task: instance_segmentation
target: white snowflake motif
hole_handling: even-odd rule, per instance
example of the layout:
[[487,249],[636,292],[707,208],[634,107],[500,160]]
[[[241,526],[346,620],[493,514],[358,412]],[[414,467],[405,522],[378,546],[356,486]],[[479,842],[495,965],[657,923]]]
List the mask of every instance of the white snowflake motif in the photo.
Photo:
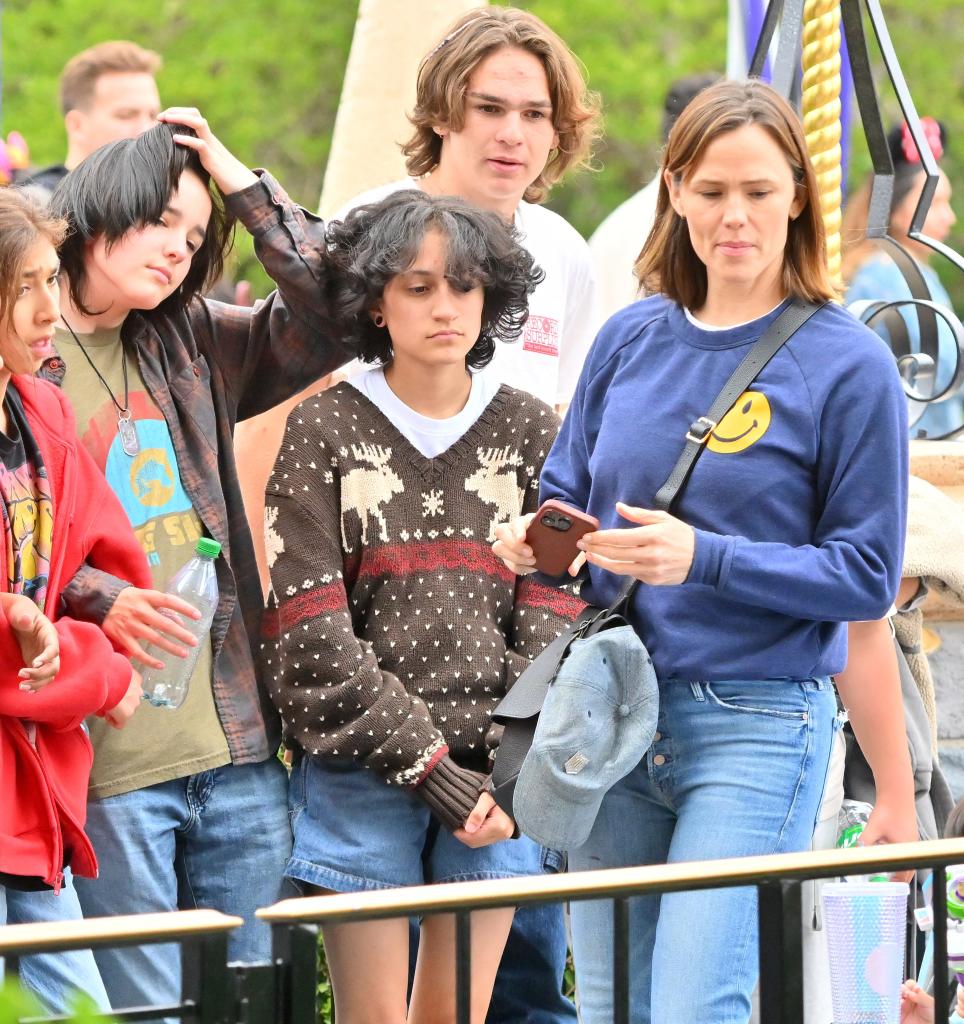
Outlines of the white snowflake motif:
[[267,563],[269,568],[273,567],[278,557],[285,549],[284,540],[274,528],[279,512],[278,507],[266,506],[264,510],[264,540]]
[[329,484],[333,483],[334,477],[333,473],[330,471],[325,471],[323,475],[324,483]]
[[438,490],[432,489],[429,493],[422,492],[423,516],[440,516],[444,515],[444,495],[442,490]]

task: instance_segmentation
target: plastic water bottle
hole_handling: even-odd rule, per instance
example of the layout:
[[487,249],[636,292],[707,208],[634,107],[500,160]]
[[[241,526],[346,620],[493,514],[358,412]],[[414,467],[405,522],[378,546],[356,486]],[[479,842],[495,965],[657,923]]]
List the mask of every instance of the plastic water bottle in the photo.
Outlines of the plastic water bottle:
[[[839,849],[847,849],[860,845],[860,839],[874,807],[868,803],[845,798],[838,813],[838,838],[835,846]],[[844,876],[847,881],[860,882],[889,882],[889,876],[886,872],[867,875],[850,875]]]
[[167,593],[177,596],[201,611],[201,618],[197,620],[165,612],[185,627],[198,641],[197,646],[188,649],[187,657],[182,658],[150,645],[146,647],[148,654],[164,663],[163,669],[149,668],[143,674],[143,698],[154,706],[176,709],[184,702],[201,649],[208,636],[219,599],[215,561],[221,550],[220,543],[208,538],[200,538],[196,545],[196,555],[174,575],[167,587]]
[[859,838],[867,823],[873,808],[869,803],[848,799],[844,799],[838,814],[838,836],[835,846],[840,849],[850,848],[857,845]]

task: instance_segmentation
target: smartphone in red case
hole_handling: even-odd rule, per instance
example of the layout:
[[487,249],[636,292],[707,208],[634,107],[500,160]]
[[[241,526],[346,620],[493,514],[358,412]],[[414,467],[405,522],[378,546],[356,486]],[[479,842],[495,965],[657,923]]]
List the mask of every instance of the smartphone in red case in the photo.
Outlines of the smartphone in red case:
[[540,506],[526,532],[526,542],[533,550],[538,570],[552,576],[562,576],[579,553],[577,541],[584,535],[600,528],[598,519],[574,507],[556,499],[549,499]]

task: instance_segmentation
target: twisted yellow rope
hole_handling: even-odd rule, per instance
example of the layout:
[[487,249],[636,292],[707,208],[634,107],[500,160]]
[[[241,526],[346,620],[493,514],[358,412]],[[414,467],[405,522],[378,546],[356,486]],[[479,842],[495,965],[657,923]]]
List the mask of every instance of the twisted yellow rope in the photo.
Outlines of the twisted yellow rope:
[[802,103],[804,128],[808,150],[816,171],[822,215],[826,232],[828,262],[832,279],[839,287],[841,270],[841,179],[841,56],[840,9],[839,0],[806,0],[804,8],[803,41],[803,80]]

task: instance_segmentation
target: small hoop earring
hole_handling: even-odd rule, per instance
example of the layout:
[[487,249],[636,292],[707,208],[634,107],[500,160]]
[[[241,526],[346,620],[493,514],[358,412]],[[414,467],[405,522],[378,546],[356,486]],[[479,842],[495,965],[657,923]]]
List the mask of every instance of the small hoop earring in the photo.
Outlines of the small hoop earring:
[[373,316],[373,322],[376,328],[383,328],[386,322],[384,316],[379,313]]

